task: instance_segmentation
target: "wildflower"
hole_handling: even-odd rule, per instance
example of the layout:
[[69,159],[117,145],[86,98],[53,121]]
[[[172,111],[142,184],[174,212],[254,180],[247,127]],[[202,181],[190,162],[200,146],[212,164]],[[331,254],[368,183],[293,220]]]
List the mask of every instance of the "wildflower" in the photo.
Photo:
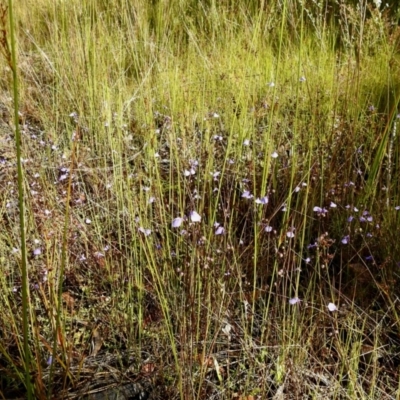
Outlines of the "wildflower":
[[344,244],[345,245],[349,243],[349,239],[350,239],[348,235],[344,237],[344,239],[343,237],[341,241],[343,245]]
[[317,213],[319,215],[325,216],[328,211],[326,208],[322,208],[318,206],[315,206],[313,209],[313,211]]
[[183,221],[183,218],[179,217],[175,218],[172,222],[172,228],[176,228],[180,227]]
[[254,197],[249,191],[245,190],[242,195],[241,197],[243,198],[250,199]]
[[294,229],[296,229],[292,227],[286,234],[287,237],[289,238],[293,238],[295,236]]
[[41,248],[37,248],[33,250],[33,254],[36,256],[39,256],[42,252]]
[[337,207],[336,203],[332,202],[330,204],[331,209],[332,208],[336,208]]
[[278,156],[278,154],[275,150],[271,155],[272,158],[277,158]]
[[297,297],[293,297],[295,298],[291,298],[289,301],[289,304],[292,305],[294,305],[300,302],[300,299]]
[[191,170],[184,170],[184,175],[187,177],[195,174],[196,172],[194,168],[189,169]]
[[85,221],[85,223],[89,225],[90,224],[93,222],[88,218],[86,218]]
[[213,173],[211,173],[215,181],[216,179],[217,181],[218,176],[222,173],[218,171],[217,171]]
[[150,229],[146,229],[142,227],[139,227],[138,230],[146,236],[149,236],[150,235],[152,231]]
[[255,201],[255,203],[260,204],[268,204],[268,200],[269,202],[268,196],[265,196],[261,198],[257,198]]
[[221,235],[225,233],[225,229],[221,226],[220,226],[216,229],[215,234],[216,235]]
[[192,222],[199,222],[201,221],[201,217],[196,211],[192,211],[190,214],[190,218]]
[[306,80],[307,79],[303,76],[301,77],[300,77],[299,81],[301,82],[305,82]]
[[327,307],[329,308],[327,309],[331,312],[337,311],[338,309],[336,305],[334,303],[330,302]]
[[272,226],[267,225],[264,230],[266,230],[264,231],[268,233],[272,232],[273,229]]

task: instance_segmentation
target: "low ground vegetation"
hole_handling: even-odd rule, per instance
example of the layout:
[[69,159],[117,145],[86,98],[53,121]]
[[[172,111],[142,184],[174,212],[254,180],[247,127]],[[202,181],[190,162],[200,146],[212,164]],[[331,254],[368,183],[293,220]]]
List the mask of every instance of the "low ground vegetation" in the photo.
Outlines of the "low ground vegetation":
[[[23,347],[22,266],[11,71],[6,57],[0,72],[2,119],[0,129],[0,200],[2,227],[0,234],[0,394],[7,399],[27,396],[26,373],[29,369],[35,399],[89,398],[107,387],[136,383],[134,396],[167,399],[399,399],[400,331],[399,307],[400,233],[399,130],[399,33],[395,11],[375,2],[329,7],[330,2],[198,1],[79,1],[28,0],[15,6],[20,104],[19,120],[24,174],[27,255],[29,284],[29,364]],[[3,10],[3,46],[11,30]]]

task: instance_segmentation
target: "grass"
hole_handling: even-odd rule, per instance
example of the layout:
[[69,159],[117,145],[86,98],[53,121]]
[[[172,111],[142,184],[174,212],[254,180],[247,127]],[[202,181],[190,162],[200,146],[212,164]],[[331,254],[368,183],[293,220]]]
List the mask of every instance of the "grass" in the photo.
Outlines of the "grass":
[[[18,62],[23,183],[17,186],[15,145],[11,75],[6,59],[0,73],[2,111],[0,204],[4,229],[0,233],[1,286],[0,363],[0,392],[3,398],[79,398],[104,386],[134,382],[154,398],[171,399],[399,399],[399,336],[398,295],[400,251],[398,240],[400,212],[398,115],[399,32],[393,10],[376,9],[375,3],[329,9],[329,2],[314,2],[304,7],[295,2],[135,1],[69,1],[29,0],[14,7]],[[25,188],[26,240],[21,233],[18,214],[18,187]],[[29,332],[23,330],[23,288],[27,288]],[[28,284],[24,285],[21,250],[27,248]],[[9,40],[11,27],[3,20],[5,40]],[[33,360],[26,366],[25,339]]]

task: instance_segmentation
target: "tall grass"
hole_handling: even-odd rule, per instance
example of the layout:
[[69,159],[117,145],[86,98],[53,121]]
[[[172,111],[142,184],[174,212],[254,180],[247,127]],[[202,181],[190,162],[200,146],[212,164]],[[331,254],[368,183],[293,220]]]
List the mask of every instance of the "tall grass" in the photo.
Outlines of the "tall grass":
[[[19,111],[23,165],[28,189],[26,239],[28,253],[31,327],[30,349],[36,361],[30,370],[37,399],[79,397],[104,385],[131,382],[155,398],[206,399],[297,398],[305,395],[315,398],[398,398],[398,267],[400,252],[397,243],[399,217],[397,109],[398,32],[389,13],[368,2],[359,7],[349,5],[331,9],[330,2],[152,1],[38,1],[15,5],[18,37],[21,106],[8,100],[9,71],[2,69],[3,108]],[[8,125],[2,127],[1,167],[4,184],[0,190],[4,227],[0,240],[2,304],[0,390],[6,399],[22,395],[26,381],[21,360],[23,313],[18,253],[21,230],[16,229],[13,135]]]

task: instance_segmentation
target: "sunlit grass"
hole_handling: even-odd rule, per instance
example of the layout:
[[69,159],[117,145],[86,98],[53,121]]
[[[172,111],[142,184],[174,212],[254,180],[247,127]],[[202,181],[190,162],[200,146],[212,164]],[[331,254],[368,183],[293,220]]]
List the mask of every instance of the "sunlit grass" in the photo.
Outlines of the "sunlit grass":
[[[162,399],[267,398],[291,393],[319,398],[396,398],[398,387],[398,340],[397,290],[400,253],[397,244],[400,213],[397,120],[397,32],[371,3],[368,20],[350,6],[334,19],[290,2],[279,5],[220,2],[147,2],[105,1],[70,2],[42,0],[16,7],[19,48],[20,98],[20,121],[27,192],[27,237],[30,291],[31,350],[37,363],[32,372],[36,397],[83,395],[86,382],[109,384],[116,380],[141,382]],[[20,238],[15,211],[16,186],[12,128],[2,125],[1,170],[1,205],[4,229],[0,237],[2,267],[0,389],[8,399],[23,392],[21,278],[18,272]],[[8,69],[2,68],[3,107],[12,111]]]

